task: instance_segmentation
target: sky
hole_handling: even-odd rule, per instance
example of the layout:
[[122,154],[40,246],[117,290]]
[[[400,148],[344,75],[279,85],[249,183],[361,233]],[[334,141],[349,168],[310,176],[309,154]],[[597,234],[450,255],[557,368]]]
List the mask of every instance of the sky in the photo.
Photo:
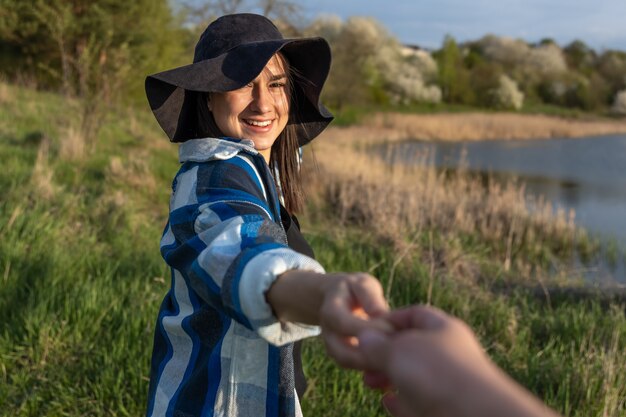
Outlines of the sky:
[[446,34],[450,34],[459,42],[478,39],[488,33],[497,35],[523,39],[528,42],[536,42],[544,38],[551,38],[563,46],[578,38],[598,51],[609,49],[626,50],[626,0],[406,0],[308,0],[299,2],[307,19],[323,14],[337,15],[343,19],[352,16],[371,16],[376,18],[402,43],[435,49],[440,47]]

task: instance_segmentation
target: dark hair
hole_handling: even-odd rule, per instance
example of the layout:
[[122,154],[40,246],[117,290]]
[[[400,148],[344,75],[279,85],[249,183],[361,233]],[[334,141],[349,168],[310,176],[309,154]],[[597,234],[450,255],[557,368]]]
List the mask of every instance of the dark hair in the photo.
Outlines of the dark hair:
[[[301,212],[304,206],[304,193],[302,184],[300,168],[299,143],[297,135],[296,122],[298,118],[296,94],[302,94],[301,83],[306,82],[282,54],[278,53],[284,62],[288,64],[287,79],[290,93],[289,114],[289,121],[272,146],[269,165],[272,172],[277,189],[281,192],[284,199],[284,206],[290,214]],[[224,135],[216,124],[213,116],[208,107],[208,93],[198,92],[196,104],[197,114],[197,131],[195,137],[199,138],[206,137],[219,137]]]
[[195,124],[198,130],[194,136],[195,138],[218,137],[224,136],[223,132],[221,132],[214,119],[213,115],[209,110],[208,104],[209,98],[209,93],[203,92],[195,92],[196,96],[196,117],[197,119]]

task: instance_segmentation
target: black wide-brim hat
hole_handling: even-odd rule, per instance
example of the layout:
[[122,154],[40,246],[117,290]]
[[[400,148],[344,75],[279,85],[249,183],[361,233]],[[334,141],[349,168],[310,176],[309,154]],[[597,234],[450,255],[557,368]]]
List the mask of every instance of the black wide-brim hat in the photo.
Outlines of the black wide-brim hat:
[[146,78],[145,87],[148,100],[155,117],[172,142],[180,142],[199,137],[197,114],[198,93],[231,91],[243,87],[258,76],[272,57],[280,51],[298,75],[294,80],[291,102],[292,110],[288,124],[295,124],[300,145],[304,145],[321,133],[332,120],[334,116],[319,102],[321,90],[329,72],[331,60],[330,46],[323,38],[284,39],[277,27],[268,19],[263,16],[254,14],[235,14],[221,17],[208,26],[197,43],[192,64],[151,75]]

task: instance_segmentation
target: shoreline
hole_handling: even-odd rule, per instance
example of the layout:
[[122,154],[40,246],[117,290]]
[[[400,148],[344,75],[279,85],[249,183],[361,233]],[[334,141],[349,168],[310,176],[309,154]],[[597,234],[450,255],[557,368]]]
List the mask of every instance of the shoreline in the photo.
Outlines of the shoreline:
[[626,134],[626,118],[613,120],[596,119],[590,120],[567,119],[555,116],[509,113],[487,113],[473,112],[467,113],[418,114],[388,113],[376,113],[359,124],[343,127],[331,127],[322,135],[334,138],[342,136],[356,136],[369,142],[385,140],[389,141],[406,140],[460,142],[465,141],[494,140],[571,138],[591,136],[601,136],[615,134]]

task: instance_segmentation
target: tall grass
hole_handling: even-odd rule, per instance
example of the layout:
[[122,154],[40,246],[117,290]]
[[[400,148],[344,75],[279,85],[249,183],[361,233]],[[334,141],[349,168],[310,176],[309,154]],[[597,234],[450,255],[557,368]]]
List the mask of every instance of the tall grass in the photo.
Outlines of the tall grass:
[[[73,105],[56,96],[7,85],[8,102],[0,100],[0,188],[0,316],[0,416],[134,416],[143,415],[154,323],[159,304],[169,285],[168,272],[158,253],[158,243],[166,215],[171,179],[177,168],[176,153],[147,113],[126,111],[110,115],[100,132],[95,151],[70,156],[66,152]],[[307,236],[327,270],[364,270],[380,277],[394,307],[416,302],[431,302],[471,322],[494,359],[521,382],[562,412],[574,416],[626,416],[624,381],[626,324],[624,305],[614,298],[575,297],[539,296],[514,283],[541,278],[549,291],[553,279],[547,271],[567,257],[567,245],[576,245],[569,219],[529,218],[519,205],[516,187],[486,191],[469,178],[447,178],[435,172],[402,172],[362,153],[354,141],[334,143],[329,137],[318,141],[319,175],[310,183],[310,204],[302,219]],[[378,395],[364,389],[358,374],[337,369],[325,356],[318,340],[309,340],[305,346],[305,366],[311,384],[302,404],[308,416],[382,416]],[[524,230],[534,230],[535,237],[522,239]]]
[[[0,272],[2,279],[0,300],[0,416],[71,415],[141,415],[143,411],[153,324],[160,299],[166,290],[166,270],[158,255],[158,242],[163,224],[168,192],[165,184],[158,191],[148,164],[162,156],[156,151],[146,151],[146,144],[124,132],[124,119],[117,119],[102,136],[103,145],[95,155],[77,154],[66,160],[63,149],[74,142],[66,136],[64,112],[71,106],[52,96],[16,88],[11,94],[38,103],[32,106],[22,101],[4,106],[0,113],[15,121],[11,129],[0,129],[0,158],[6,162],[0,172],[3,194],[0,200]],[[159,163],[174,171],[177,163],[173,154]],[[39,113],[36,118],[28,108]]]

